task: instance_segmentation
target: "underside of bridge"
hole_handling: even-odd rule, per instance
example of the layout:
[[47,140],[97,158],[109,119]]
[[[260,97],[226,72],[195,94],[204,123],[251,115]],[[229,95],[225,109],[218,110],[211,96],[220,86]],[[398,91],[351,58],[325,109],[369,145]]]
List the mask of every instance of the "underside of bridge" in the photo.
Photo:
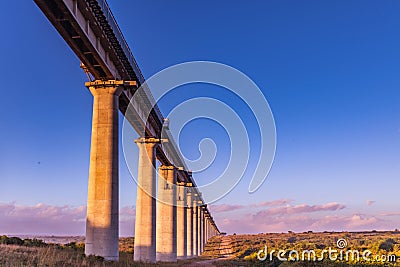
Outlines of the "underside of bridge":
[[[135,141],[139,148],[138,171],[138,185],[136,205],[135,239],[134,256],[135,261],[151,262],[162,261],[174,261],[197,256],[201,254],[208,239],[220,233],[196,185],[191,173],[187,168],[182,156],[169,132],[168,127],[154,99],[106,1],[100,0],[33,0],[82,62],[92,80],[85,84],[93,96],[93,110],[87,214],[85,254],[101,256],[108,260],[118,260],[118,214],[119,210],[118,195],[119,187],[118,160],[118,110],[122,113],[141,137]],[[167,139],[161,139],[161,132],[166,133]],[[157,159],[161,164],[157,171]],[[158,189],[156,186],[158,176]]]

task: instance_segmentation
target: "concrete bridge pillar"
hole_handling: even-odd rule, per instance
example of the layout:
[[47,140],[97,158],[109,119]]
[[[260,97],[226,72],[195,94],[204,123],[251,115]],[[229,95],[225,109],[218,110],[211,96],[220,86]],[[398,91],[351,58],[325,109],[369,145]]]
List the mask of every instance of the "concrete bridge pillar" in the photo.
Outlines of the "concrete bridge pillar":
[[158,189],[157,216],[157,229],[156,234],[157,238],[156,243],[156,260],[166,262],[175,262],[177,259],[177,214],[176,199],[177,195],[176,184],[177,179],[176,176],[176,168],[173,166],[160,166],[159,170]]
[[209,219],[208,214],[205,219],[206,223],[205,224],[205,242],[206,244],[209,238]]
[[208,228],[208,232],[209,240],[212,236],[212,218],[210,218]]
[[101,256],[108,260],[118,260],[118,240],[119,236],[118,231],[118,206],[119,206],[118,170],[118,101],[121,91],[121,87],[112,82],[106,81],[98,81],[86,84],[94,97],[93,106],[92,129],[88,191],[85,254]]
[[177,258],[180,259],[185,259],[187,256],[187,201],[187,197],[185,183],[180,183],[177,188],[178,192],[177,197]]
[[156,199],[154,198],[156,195],[156,161],[155,150],[160,141],[159,139],[151,138],[142,138],[135,140],[139,148],[138,177],[138,184],[136,206],[135,236],[134,247],[134,261],[151,262],[156,262]]
[[192,196],[193,196],[191,189],[191,184],[187,184],[187,191],[186,195],[187,205],[187,232],[187,257],[189,258],[193,257],[193,200]]
[[199,229],[198,212],[198,207],[197,194],[194,194],[193,209],[193,256],[197,256],[199,255],[198,250],[198,233]]
[[206,240],[205,239],[205,232],[206,222],[206,218],[205,207],[207,206],[203,206],[202,209],[202,235],[201,250],[202,254],[204,252],[204,248]]
[[197,255],[201,255],[202,251],[202,241],[203,223],[203,217],[202,204],[203,203],[199,202],[199,206],[197,207],[198,211],[197,213],[198,221],[197,244]]
[[204,207],[206,206],[203,206],[202,209],[202,224],[201,241],[201,253],[205,252],[204,251],[205,237],[205,209]]
[[209,228],[209,238],[213,237],[212,228],[212,224],[210,221]]

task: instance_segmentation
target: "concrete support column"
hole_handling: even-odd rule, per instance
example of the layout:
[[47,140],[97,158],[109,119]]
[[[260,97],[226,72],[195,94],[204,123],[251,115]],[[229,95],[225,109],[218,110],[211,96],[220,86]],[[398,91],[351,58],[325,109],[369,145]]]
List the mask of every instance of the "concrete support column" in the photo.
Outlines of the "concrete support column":
[[193,257],[193,201],[191,189],[190,187],[187,187],[186,199],[187,203],[187,209],[186,213],[187,217],[187,257],[189,258]]
[[95,82],[86,84],[94,97],[93,107],[92,128],[88,193],[85,248],[85,254],[101,256],[108,260],[118,260],[119,255],[118,248],[118,240],[119,236],[118,229],[119,224],[118,213],[119,200],[118,175],[118,99],[122,89],[114,83],[106,81],[97,81]]
[[207,237],[208,225],[208,216],[207,213],[205,217],[204,232],[204,244],[206,244],[208,239]]
[[202,218],[203,222],[202,227],[202,253],[204,252],[205,242],[205,222],[206,224],[205,217],[206,215],[205,210],[203,205],[203,211]]
[[187,256],[187,202],[186,204],[187,200],[186,188],[184,183],[180,183],[182,184],[178,184],[177,191],[178,191],[177,198],[177,258],[180,259],[185,259]]
[[198,233],[199,229],[198,224],[198,204],[196,199],[197,195],[197,194],[194,195],[193,208],[193,256],[197,256],[199,255],[198,250]]
[[209,240],[212,236],[212,219],[209,220],[208,230],[209,236]]
[[141,138],[136,140],[135,141],[139,148],[138,177],[138,184],[136,206],[135,238],[134,245],[134,261],[150,262],[153,263],[156,261],[156,182],[156,159],[155,150],[160,141],[159,139],[149,138]]
[[202,225],[201,242],[201,250],[202,254],[204,252],[205,236],[205,210],[203,205],[202,210]]
[[177,259],[177,218],[176,195],[177,197],[176,183],[177,179],[176,174],[176,168],[173,166],[160,166],[159,170],[158,189],[157,215],[156,246],[156,260],[166,262],[175,262]]
[[207,243],[210,237],[209,236],[209,218],[208,215],[206,218],[206,222],[205,227],[206,225],[205,234],[206,238],[205,239],[205,243]]
[[202,230],[203,219],[202,204],[199,203],[199,206],[197,207],[198,211],[197,215],[198,219],[198,229],[197,236],[198,234],[197,243],[197,247],[198,255],[201,255],[202,251]]

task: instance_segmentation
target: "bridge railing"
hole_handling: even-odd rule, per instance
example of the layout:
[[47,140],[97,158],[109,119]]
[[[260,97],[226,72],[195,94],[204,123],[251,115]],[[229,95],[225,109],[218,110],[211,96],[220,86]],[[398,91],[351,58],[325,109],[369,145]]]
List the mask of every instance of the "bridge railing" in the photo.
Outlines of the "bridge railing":
[[[144,87],[143,89],[151,105],[153,105],[153,109],[161,122],[163,122],[163,117],[161,112],[151,93],[150,89],[148,87],[145,83],[145,80],[133,55],[124,37],[106,0],[96,0],[100,7],[104,15],[121,47],[125,55],[132,67],[139,81],[138,82]],[[174,139],[168,129],[165,133],[168,140],[170,141],[167,146],[171,146],[171,152],[174,152],[174,155],[170,155],[175,158],[175,163],[179,163],[180,167],[184,167],[184,169],[188,169],[182,156],[179,152],[179,150]],[[192,183],[196,186],[194,179]]]
[[145,80],[134,57],[122,33],[122,32],[117,23],[106,0],[97,0],[98,3],[115,35],[121,46],[121,47],[132,66],[132,69],[133,67],[135,73],[138,77],[140,84],[144,84]]
[[[113,32],[121,47],[132,68],[133,68],[134,72],[137,77],[139,84],[145,86],[144,90],[151,104],[155,105],[155,101],[148,87],[144,85],[145,83],[145,79],[131,51],[123,35],[121,30],[118,25],[112,12],[106,0],[97,0],[98,3]],[[164,119],[157,105],[153,107],[156,112],[161,122]]]

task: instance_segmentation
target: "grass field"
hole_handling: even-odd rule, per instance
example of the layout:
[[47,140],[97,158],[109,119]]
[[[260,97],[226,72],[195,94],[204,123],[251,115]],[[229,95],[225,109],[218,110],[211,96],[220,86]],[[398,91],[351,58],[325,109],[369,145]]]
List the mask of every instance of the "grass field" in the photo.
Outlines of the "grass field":
[[[345,232],[339,233],[335,232],[315,233],[310,232],[304,233],[290,233],[247,235],[233,235],[213,238],[208,242],[203,257],[181,261],[177,263],[150,264],[138,263],[133,262],[133,248],[134,238],[120,238],[120,259],[118,263],[105,261],[100,257],[84,256],[84,244],[73,242],[65,244],[48,244],[36,239],[24,239],[2,236],[0,238],[0,266],[279,266],[283,267],[290,266],[400,266],[400,234],[397,230],[392,232],[373,232],[351,233]],[[329,257],[327,252],[322,260],[321,256],[324,250],[328,252],[329,248],[338,250],[337,259],[333,260]],[[311,250],[315,251],[315,262],[311,253],[305,260],[301,259],[302,252]],[[362,258],[362,253],[367,250],[371,252],[368,261]],[[280,255],[288,261],[278,259],[278,250],[285,251],[286,254]],[[339,240],[345,240],[345,246],[341,249],[337,248]],[[376,256],[386,257],[386,260],[376,260]],[[298,251],[298,257],[294,254],[289,255],[291,251]],[[257,258],[257,254],[266,258],[261,261]],[[360,254],[357,260],[357,254],[352,253],[357,250]],[[339,251],[343,251],[341,260]],[[265,255],[266,248],[269,253]]]
[[[219,254],[228,254],[232,261],[214,262],[218,266],[233,266],[237,265],[260,266],[376,266],[400,266],[400,231],[374,232],[359,232],[355,233],[345,232],[333,232],[315,233],[311,232],[301,233],[275,233],[252,235],[234,235],[223,237],[217,237],[211,240],[206,248],[205,254],[216,257]],[[218,249],[225,251],[222,253],[217,253]],[[278,260],[279,255],[284,260]],[[257,254],[263,261],[258,259]]]

